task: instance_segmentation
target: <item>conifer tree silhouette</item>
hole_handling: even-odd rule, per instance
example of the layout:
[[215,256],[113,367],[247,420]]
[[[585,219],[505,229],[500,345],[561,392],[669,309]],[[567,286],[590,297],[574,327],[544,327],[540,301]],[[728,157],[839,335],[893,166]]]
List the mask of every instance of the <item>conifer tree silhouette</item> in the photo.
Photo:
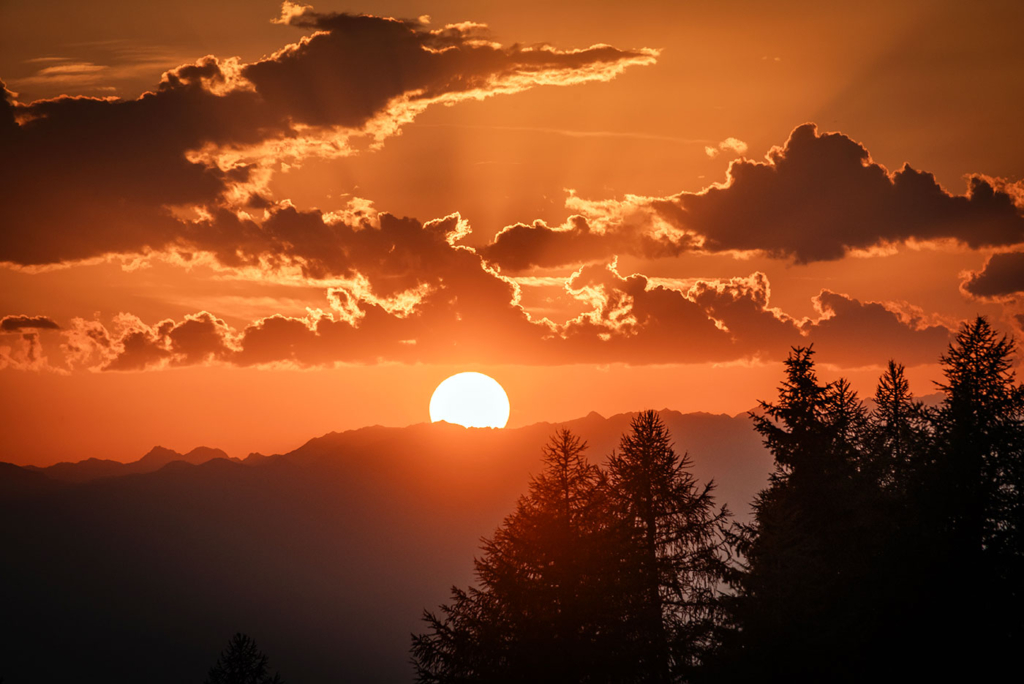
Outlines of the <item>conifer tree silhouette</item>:
[[640,682],[670,682],[687,676],[710,648],[719,618],[717,590],[726,567],[720,552],[724,537],[722,526],[729,513],[723,508],[715,509],[711,482],[700,486],[692,475],[688,456],[675,453],[669,433],[657,411],[642,411],[631,422],[631,431],[622,437],[619,451],[609,458],[609,477],[616,514],[623,520],[631,540],[625,560],[633,579],[631,604]]
[[726,659],[735,679],[768,672],[798,680],[852,681],[861,675],[855,672],[866,642],[872,638],[874,600],[864,600],[877,583],[877,561],[887,539],[877,533],[883,512],[873,479],[868,475],[866,445],[867,412],[845,379],[824,385],[817,380],[811,347],[794,348],[786,363],[786,377],[775,403],[761,402],[762,414],[752,413],[754,424],[777,463],[767,488],[754,499],[755,522],[738,529],[736,545],[745,565],[732,579],[736,595],[725,602],[741,632],[738,643],[727,638]]
[[981,591],[956,591],[943,602],[942,610],[959,624],[972,625],[970,629],[956,630],[938,639],[939,646],[961,655],[955,660],[962,672],[976,675],[978,654],[985,654],[987,661],[1007,664],[1024,637],[1024,506],[1024,389],[1015,383],[1014,362],[1015,344],[1011,338],[998,334],[984,317],[962,326],[954,342],[941,360],[946,379],[940,386],[947,395],[937,414],[935,456],[926,492],[931,495],[925,502],[939,554],[933,557],[939,572],[933,574],[935,583],[976,588]]
[[617,558],[622,555],[616,544],[614,521],[608,514],[608,492],[604,473],[585,459],[586,444],[567,430],[560,430],[544,449],[545,471],[531,481],[528,493],[490,539],[483,540],[484,555],[474,561],[480,587],[464,591],[453,587],[451,603],[441,607],[443,618],[425,610],[429,632],[413,637],[413,660],[419,682],[580,682],[623,681],[615,663],[617,625],[616,598]]
[[914,401],[902,366],[891,361],[878,383],[875,409],[868,416],[844,380],[822,385],[816,380],[811,348],[794,348],[786,364],[786,377],[776,403],[762,402],[763,414],[752,416],[777,464],[768,486],[755,500],[755,522],[737,528],[734,545],[742,562],[730,578],[735,592],[724,600],[733,628],[723,634],[725,646],[705,678],[711,681],[733,681],[763,674],[792,681],[988,679],[1009,668],[1024,631],[1024,391],[1013,376],[1015,345],[981,317],[963,326],[941,361],[945,375],[943,404],[933,410]]
[[931,416],[922,403],[913,399],[903,365],[890,360],[885,371],[879,380],[874,398],[875,407],[870,417],[867,439],[869,443],[870,458],[864,465],[869,476],[873,478],[878,486],[904,499],[908,498],[923,476],[931,446],[932,437]]
[[973,563],[982,555],[1010,557],[1022,553],[1021,536],[1024,532],[1019,525],[1024,499],[1024,475],[1021,458],[1024,417],[1024,391],[1014,384],[1013,357],[1015,345],[1011,338],[999,335],[982,316],[972,323],[962,327],[955,341],[941,361],[947,381],[939,386],[947,393],[939,414],[939,439],[944,455],[940,467],[948,485],[943,493],[948,497],[949,513],[948,525],[960,558]]
[[279,674],[269,674],[269,658],[258,649],[254,640],[242,633],[236,633],[209,672],[205,684],[283,684]]

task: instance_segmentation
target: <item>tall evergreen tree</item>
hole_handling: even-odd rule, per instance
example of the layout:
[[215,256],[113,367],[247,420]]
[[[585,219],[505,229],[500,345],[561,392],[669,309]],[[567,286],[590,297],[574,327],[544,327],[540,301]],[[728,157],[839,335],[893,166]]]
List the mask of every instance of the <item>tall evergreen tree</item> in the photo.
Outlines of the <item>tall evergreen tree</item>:
[[1022,553],[1021,507],[1024,502],[1024,480],[1021,460],[1024,417],[1024,392],[1014,381],[1013,360],[1015,345],[1012,339],[999,335],[982,316],[962,327],[955,341],[941,361],[947,381],[940,387],[947,393],[938,418],[943,455],[940,471],[944,479],[943,495],[947,497],[948,517],[947,523],[959,556],[973,563],[982,555],[1011,557]]
[[474,561],[480,589],[453,590],[453,603],[442,607],[443,618],[425,611],[429,631],[413,638],[413,658],[419,682],[627,682],[629,662],[621,657],[620,609],[617,605],[620,550],[615,522],[608,514],[608,491],[604,473],[584,457],[586,444],[566,430],[559,431],[544,450],[545,471],[533,479],[528,491],[491,539],[484,540],[484,556]]
[[934,528],[938,533],[937,578],[964,588],[950,593],[941,610],[959,626],[946,635],[956,637],[941,642],[944,647],[962,655],[958,662],[965,671],[974,671],[980,654],[987,660],[1002,660],[1024,640],[1024,599],[1021,588],[1024,571],[1024,390],[1016,383],[1013,368],[1014,341],[996,332],[984,317],[963,326],[941,362],[947,380],[941,386],[946,395],[937,417],[937,445],[934,467],[928,479],[931,497],[925,502]]
[[205,684],[281,684],[282,681],[278,673],[270,674],[269,658],[257,648],[255,641],[243,633],[236,633],[209,672]]
[[1013,343],[981,318],[964,326],[941,361],[946,375],[944,403],[935,411],[914,402],[902,367],[892,361],[878,383],[875,409],[868,417],[845,381],[823,384],[815,378],[811,348],[795,348],[786,364],[786,378],[776,403],[762,403],[763,414],[754,416],[755,425],[776,459],[776,471],[755,502],[755,522],[737,530],[735,546],[743,563],[731,579],[736,593],[726,601],[734,629],[725,635],[726,647],[711,674],[728,681],[760,676],[795,681],[859,681],[865,679],[988,679],[1009,666],[1024,635],[1022,584],[1024,557],[1024,392],[1013,378]]
[[874,478],[878,486],[904,501],[911,496],[923,476],[931,448],[931,416],[922,404],[913,398],[903,365],[890,360],[884,373],[879,379],[874,399],[875,407],[870,417],[867,439],[869,443],[870,463],[865,465],[869,475]]
[[645,410],[632,419],[631,431],[622,437],[619,451],[609,458],[609,478],[617,514],[623,519],[632,541],[626,561],[633,577],[631,612],[641,682],[673,682],[688,677],[712,646],[719,615],[717,590],[725,569],[721,550],[726,509],[716,509],[712,495],[713,483],[699,485],[690,471],[690,459],[675,452],[668,431],[657,412]]
[[873,602],[864,599],[878,584],[875,562],[885,542],[878,536],[880,501],[867,474],[864,435],[867,418],[865,408],[845,381],[822,385],[816,378],[812,348],[794,348],[785,365],[786,375],[776,403],[761,402],[761,412],[750,414],[777,464],[768,486],[754,501],[755,521],[736,530],[735,547],[743,563],[731,577],[735,594],[725,601],[736,631],[727,635],[724,653],[715,666],[724,679],[742,679],[757,675],[797,680],[854,681],[863,676],[857,663],[874,627]]

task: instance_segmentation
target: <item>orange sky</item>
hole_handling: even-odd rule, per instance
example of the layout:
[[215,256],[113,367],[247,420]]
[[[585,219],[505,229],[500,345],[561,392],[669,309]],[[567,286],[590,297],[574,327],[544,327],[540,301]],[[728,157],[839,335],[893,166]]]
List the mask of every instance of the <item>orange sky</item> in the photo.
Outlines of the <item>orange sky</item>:
[[1020,334],[1024,280],[1024,139],[1019,130],[1024,74],[1018,34],[1024,15],[1018,2],[811,3],[429,2],[316,3],[313,9],[278,2],[76,3],[7,2],[0,5],[0,323],[1,461],[41,464],[91,457],[133,460],[157,442],[183,451],[202,443],[236,455],[284,450],[325,431],[425,421],[432,388],[451,373],[475,369],[499,379],[512,401],[511,425],[651,407],[738,413],[773,395],[789,345],[814,342],[826,377],[848,376],[865,395],[888,357],[904,360],[920,395],[929,393],[951,329],[980,312],[1011,334]]

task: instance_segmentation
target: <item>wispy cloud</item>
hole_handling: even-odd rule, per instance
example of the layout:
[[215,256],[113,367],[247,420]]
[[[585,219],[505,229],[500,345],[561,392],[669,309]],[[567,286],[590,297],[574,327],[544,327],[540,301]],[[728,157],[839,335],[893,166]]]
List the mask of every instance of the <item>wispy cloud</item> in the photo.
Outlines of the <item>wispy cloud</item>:
[[148,77],[161,72],[182,62],[182,56],[163,45],[142,45],[130,40],[116,39],[105,41],[69,44],[65,46],[66,54],[76,56],[39,56],[28,59],[23,62],[37,67],[35,73],[19,78],[10,79],[10,83],[34,96],[52,96],[55,91],[64,94],[85,94],[99,92],[116,92],[132,80]]

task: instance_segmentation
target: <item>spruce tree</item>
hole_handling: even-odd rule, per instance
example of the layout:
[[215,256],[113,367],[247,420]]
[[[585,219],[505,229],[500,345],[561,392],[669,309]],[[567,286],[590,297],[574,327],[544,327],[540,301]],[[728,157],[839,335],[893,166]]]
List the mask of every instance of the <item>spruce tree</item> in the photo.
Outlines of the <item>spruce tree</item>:
[[269,669],[269,658],[258,649],[254,640],[242,633],[236,633],[209,672],[205,684],[281,684],[282,681],[278,673],[271,675]]
[[913,495],[912,491],[918,487],[925,469],[929,466],[927,462],[931,448],[932,425],[930,412],[918,401],[913,398],[903,365],[890,359],[885,371],[879,379],[874,399],[875,407],[870,416],[867,439],[869,443],[870,463],[865,466],[869,475],[875,479],[877,486],[904,500]]
[[976,673],[980,662],[1009,664],[1010,655],[1024,639],[1024,599],[1021,588],[1024,571],[1024,393],[1013,372],[1015,345],[1012,339],[996,332],[983,316],[963,326],[941,361],[946,379],[941,386],[946,396],[938,414],[935,464],[928,478],[930,497],[925,501],[936,544],[934,583],[963,588],[947,595],[940,609],[957,627],[938,637],[939,645],[957,656],[954,662],[966,673]]
[[620,608],[617,604],[620,551],[615,524],[608,511],[608,489],[604,473],[584,458],[586,444],[567,430],[560,430],[544,449],[545,471],[531,481],[528,492],[491,538],[484,540],[482,557],[474,561],[479,587],[464,591],[453,588],[452,603],[441,607],[441,616],[426,610],[424,617],[429,631],[413,637],[413,660],[419,682],[624,682],[631,664],[622,658]]
[[657,412],[645,410],[632,419],[630,432],[622,437],[619,450],[609,458],[609,476],[616,514],[623,520],[631,541],[626,559],[632,579],[629,620],[632,624],[632,637],[638,663],[638,682],[666,682],[687,679],[711,649],[719,616],[717,592],[725,567],[721,552],[726,509],[715,509],[711,482],[700,486],[691,473],[689,457],[675,453],[669,433]]
[[734,545],[741,563],[730,579],[735,593],[725,601],[735,631],[727,635],[723,657],[715,663],[721,677],[732,680],[762,675],[796,680],[855,681],[864,675],[858,671],[862,651],[868,644],[876,624],[872,593],[879,582],[876,563],[885,541],[878,533],[884,517],[869,470],[864,436],[867,423],[866,409],[844,380],[823,385],[816,376],[812,348],[794,348],[785,365],[786,374],[777,402],[761,402],[761,412],[750,415],[777,465],[767,487],[755,498],[753,523],[735,528]]
[[955,341],[941,360],[946,380],[941,386],[946,395],[938,416],[942,456],[940,468],[948,518],[946,522],[958,555],[973,564],[981,555],[1006,557],[1019,556],[1022,552],[1021,508],[1024,495],[1024,480],[1021,460],[1024,419],[1024,395],[1020,386],[1015,384],[1013,356],[1016,348],[1013,340],[996,332],[984,317],[962,327]]

